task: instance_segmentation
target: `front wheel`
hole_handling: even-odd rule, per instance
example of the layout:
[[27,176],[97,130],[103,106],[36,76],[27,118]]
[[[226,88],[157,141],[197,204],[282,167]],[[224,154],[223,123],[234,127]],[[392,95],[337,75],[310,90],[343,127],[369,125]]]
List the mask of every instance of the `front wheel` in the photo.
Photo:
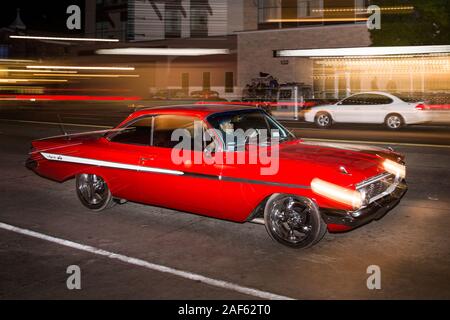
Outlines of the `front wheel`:
[[89,209],[96,212],[99,212],[111,207],[115,204],[111,193],[105,181],[101,177],[94,174],[79,174],[76,178],[76,189],[77,195],[82,204]]
[[295,248],[304,248],[309,247],[319,242],[323,238],[328,228],[322,219],[317,205],[311,199],[294,195],[282,194],[278,194],[271,197],[267,202],[264,213],[265,227],[271,238],[284,245]]

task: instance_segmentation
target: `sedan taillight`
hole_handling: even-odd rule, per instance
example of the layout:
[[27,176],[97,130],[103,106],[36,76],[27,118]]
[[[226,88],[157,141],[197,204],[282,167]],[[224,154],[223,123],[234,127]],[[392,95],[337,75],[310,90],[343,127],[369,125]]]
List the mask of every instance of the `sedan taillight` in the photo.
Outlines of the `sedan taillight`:
[[425,105],[421,103],[422,104],[417,104],[415,107],[416,110],[425,110],[426,108],[426,106]]

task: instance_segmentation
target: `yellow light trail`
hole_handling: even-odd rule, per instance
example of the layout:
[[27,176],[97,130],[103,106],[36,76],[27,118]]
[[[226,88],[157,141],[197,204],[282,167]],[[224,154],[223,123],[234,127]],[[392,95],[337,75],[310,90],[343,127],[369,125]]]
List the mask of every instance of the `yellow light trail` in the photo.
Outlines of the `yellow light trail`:
[[9,83],[26,82],[66,82],[69,80],[63,79],[19,79],[9,78],[7,79],[0,79],[0,83]]
[[366,21],[369,19],[367,18],[295,18],[291,19],[269,19],[265,21],[267,22],[283,23],[296,22],[361,22]]
[[0,69],[0,72],[17,73],[58,73],[69,73],[74,74],[78,72],[76,71],[67,71],[49,70],[41,70],[23,69]]
[[126,71],[132,71],[136,69],[133,67],[116,67],[96,66],[44,66],[34,65],[30,65],[25,67],[28,69],[57,69],[78,70],[105,70]]
[[131,78],[137,78],[140,76],[138,75],[129,75],[109,74],[44,74],[40,73],[42,74],[34,74],[34,76],[41,76],[60,77],[97,77],[102,78],[100,77],[109,78],[124,78],[122,77]]
[[[329,8],[327,9],[313,9],[312,12],[365,12],[368,10],[365,8],[339,8],[331,9],[333,8]],[[409,11],[414,10],[414,6],[399,6],[395,7],[380,7],[381,12],[382,11]]]

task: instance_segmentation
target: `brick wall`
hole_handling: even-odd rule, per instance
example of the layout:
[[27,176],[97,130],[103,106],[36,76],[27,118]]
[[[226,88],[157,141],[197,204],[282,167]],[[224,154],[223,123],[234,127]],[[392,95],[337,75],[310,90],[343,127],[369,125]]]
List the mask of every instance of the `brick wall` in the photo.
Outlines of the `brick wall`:
[[365,24],[354,24],[350,25],[307,27],[303,28],[274,30],[266,30],[238,33],[238,86],[242,88],[261,72],[269,73],[277,78],[281,83],[286,82],[303,82],[308,84],[312,84],[312,63],[309,58],[273,58],[273,50],[286,49],[333,48],[345,47],[368,46],[371,44],[369,33]]

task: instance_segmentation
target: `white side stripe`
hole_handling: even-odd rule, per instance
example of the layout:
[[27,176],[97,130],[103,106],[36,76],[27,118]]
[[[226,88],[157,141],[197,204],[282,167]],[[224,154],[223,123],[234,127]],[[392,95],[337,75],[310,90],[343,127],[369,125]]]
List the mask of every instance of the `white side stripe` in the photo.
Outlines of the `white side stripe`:
[[74,163],[90,165],[105,167],[123,169],[128,170],[132,170],[146,172],[150,172],[167,174],[176,175],[181,175],[185,174],[181,171],[157,168],[134,165],[132,165],[121,163],[105,161],[86,158],[75,157],[71,156],[41,152],[42,156],[48,160],[55,161]]
[[185,271],[180,270],[139,259],[111,252],[91,246],[85,245],[67,240],[50,236],[30,230],[17,227],[0,222],[0,229],[6,230],[29,236],[68,247],[117,260],[130,264],[156,271],[171,274],[183,278],[195,281],[198,281],[208,285],[238,292],[242,294],[264,299],[279,300],[292,300],[292,298],[287,297],[260,290],[242,286],[232,283],[216,279]]

